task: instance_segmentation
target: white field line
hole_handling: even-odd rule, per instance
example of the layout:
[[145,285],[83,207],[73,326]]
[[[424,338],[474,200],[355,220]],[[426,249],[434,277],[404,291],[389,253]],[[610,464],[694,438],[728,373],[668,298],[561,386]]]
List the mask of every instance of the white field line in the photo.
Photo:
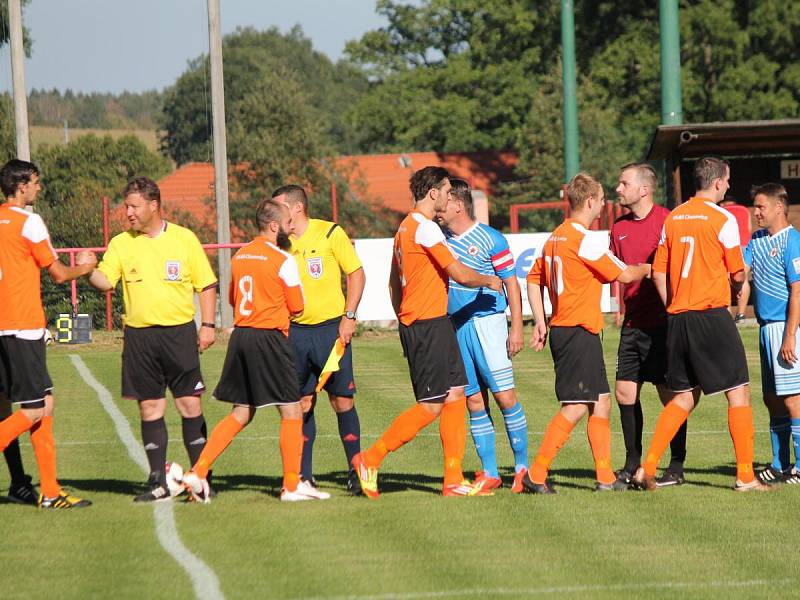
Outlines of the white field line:
[[752,579],[754,580],[691,582],[661,582],[559,586],[548,586],[524,588],[481,588],[454,590],[442,590],[438,591],[385,593],[372,595],[358,595],[306,597],[305,600],[405,600],[458,597],[499,596],[515,596],[522,597],[540,595],[567,594],[590,594],[600,592],[632,592],[652,590],[699,590],[716,589],[720,590],[750,588],[788,584],[792,584],[796,581],[792,579]]
[[[59,441],[59,446],[82,446],[105,445],[118,445],[118,440],[96,440],[92,441],[72,440]],[[236,435],[237,442],[241,440],[246,441],[273,440],[279,440],[279,435],[240,435]],[[696,431],[688,430],[688,435],[706,436],[723,435],[729,435],[729,430],[706,430]],[[339,434],[321,434],[317,433],[317,439],[339,439]],[[440,437],[439,432],[421,432],[415,437]],[[362,433],[361,437],[364,439],[377,439],[382,434],[378,433]],[[529,431],[528,437],[538,436],[542,436],[545,431]],[[769,430],[755,430],[756,434],[769,433]],[[26,445],[30,445],[30,442],[21,439],[19,444]],[[612,432],[612,435],[622,436],[622,432]],[[648,435],[652,435],[653,431],[645,431],[644,434]],[[502,426],[499,431],[503,432]]]
[[[203,600],[219,600],[224,598],[216,575],[209,566],[191,552],[180,540],[175,521],[172,502],[158,502],[153,504],[156,534],[162,546],[186,572],[191,580],[196,598]],[[130,457],[146,473],[150,472],[145,452],[135,437],[127,420],[112,400],[112,395],[94,376],[78,355],[70,355],[71,361],[84,380],[97,394],[99,400],[113,422],[119,437],[125,446]]]

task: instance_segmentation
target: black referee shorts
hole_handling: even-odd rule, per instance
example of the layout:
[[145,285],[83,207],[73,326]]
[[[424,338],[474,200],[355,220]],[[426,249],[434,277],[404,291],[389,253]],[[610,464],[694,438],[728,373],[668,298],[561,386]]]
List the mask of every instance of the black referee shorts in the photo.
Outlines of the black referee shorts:
[[669,389],[676,392],[690,391],[699,385],[704,394],[708,395],[729,390],[749,383],[748,367],[742,341],[733,319],[725,306],[703,311],[688,311],[668,316],[667,350],[668,360],[666,383]]
[[[312,325],[290,324],[289,339],[294,355],[301,396],[308,396],[315,392],[319,376],[339,335],[339,326],[341,317]],[[353,372],[352,345],[348,344],[339,363],[339,370],[331,374],[323,389],[334,396],[353,397],[356,392]]]
[[409,365],[410,375],[415,396],[418,402],[432,402],[443,403],[451,388],[466,386],[468,382],[454,327],[447,315],[439,318],[419,320],[408,326],[399,323],[400,340]]
[[38,340],[29,340],[18,338],[14,336],[0,336],[0,386],[6,393],[11,402],[18,404],[25,408],[34,409],[45,407],[44,397],[52,392],[53,384],[47,369],[44,337]]
[[289,404],[299,402],[300,396],[296,374],[294,368],[294,355],[286,337],[280,330],[236,327],[231,335],[220,380],[213,394],[215,398],[221,401],[258,408],[263,406]]
[[640,383],[648,382],[658,385],[665,383],[667,358],[666,343],[667,327],[645,328],[624,327],[621,332],[617,356],[616,373],[616,381],[628,381]]
[[569,327],[556,326],[550,329],[550,348],[553,359],[556,378],[555,388],[557,400],[562,403],[596,403],[600,395],[610,393],[604,361],[602,346],[599,335],[594,334],[579,326]]
[[201,373],[195,322],[190,322],[182,325],[172,326],[154,326],[142,328],[125,327],[122,360],[122,396],[139,400],[146,400],[164,398],[167,387],[174,397],[200,396],[206,390]]

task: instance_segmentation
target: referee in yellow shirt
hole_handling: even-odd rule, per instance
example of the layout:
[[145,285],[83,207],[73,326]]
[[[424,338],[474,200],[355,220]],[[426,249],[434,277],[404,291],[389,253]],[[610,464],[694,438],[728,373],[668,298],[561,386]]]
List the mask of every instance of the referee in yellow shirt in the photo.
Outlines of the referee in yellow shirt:
[[[171,391],[182,420],[182,433],[190,464],[194,464],[205,446],[207,431],[200,399],[206,388],[201,373],[198,353],[214,344],[217,280],[202,246],[192,231],[162,219],[160,192],[156,183],[147,177],[131,179],[123,193],[130,229],[112,238],[102,261],[90,276],[90,284],[102,291],[111,290],[121,279],[125,311],[122,365],[122,396],[137,400],[140,408],[142,437],[150,468],[147,490],[133,499],[137,502],[151,502],[170,498],[165,471],[168,435],[164,417],[167,387]],[[199,294],[202,322],[199,334],[195,325],[194,292]]]
[[[308,199],[303,187],[296,185],[285,185],[274,191],[272,197],[290,208],[292,252],[297,262],[305,299],[305,309],[301,316],[294,318],[290,326],[289,340],[295,354],[304,416],[303,421],[304,444],[301,466],[301,480],[297,491],[314,498],[326,500],[330,495],[317,489],[313,476],[312,462],[313,446],[316,436],[314,410],[318,377],[338,337],[345,346],[345,352],[340,361],[340,369],[331,375],[324,387],[337,417],[340,438],[343,444],[348,466],[348,490],[354,494],[361,494],[361,488],[351,464],[352,457],[360,452],[360,424],[354,403],[355,387],[350,343],[356,327],[356,311],[364,290],[365,278],[364,271],[350,239],[341,227],[333,222],[308,218]],[[346,278],[346,297],[341,286],[342,272]]]

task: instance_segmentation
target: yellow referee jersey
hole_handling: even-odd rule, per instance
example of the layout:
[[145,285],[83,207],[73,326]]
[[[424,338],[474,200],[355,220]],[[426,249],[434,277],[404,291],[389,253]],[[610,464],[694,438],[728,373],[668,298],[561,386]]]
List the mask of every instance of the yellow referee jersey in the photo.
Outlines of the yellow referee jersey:
[[209,263],[207,256],[195,234],[186,228],[164,221],[164,228],[160,235],[154,238],[140,232],[129,230],[113,237],[98,268],[108,279],[113,288],[122,279],[123,296],[125,311],[125,324],[132,327],[165,326],[179,325],[191,321],[196,313],[192,295],[216,283],[217,279]]
[[341,227],[332,222],[309,218],[308,227],[299,239],[291,235],[291,251],[297,263],[305,298],[305,308],[301,316],[292,320],[298,324],[313,325],[341,316],[345,308],[345,297],[342,290],[341,273],[349,274],[363,267],[348,236]]

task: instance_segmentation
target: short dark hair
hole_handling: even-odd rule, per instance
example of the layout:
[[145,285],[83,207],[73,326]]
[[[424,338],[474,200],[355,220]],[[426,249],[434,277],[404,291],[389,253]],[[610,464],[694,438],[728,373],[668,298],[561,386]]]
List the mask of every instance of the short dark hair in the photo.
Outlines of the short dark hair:
[[568,197],[571,210],[576,210],[582,208],[589,197],[593,195],[598,195],[602,188],[601,184],[593,177],[587,173],[583,172],[579,172],[570,180],[567,190]]
[[462,202],[470,218],[474,220],[475,218],[474,207],[471,189],[469,183],[465,180],[457,178],[450,178],[451,187],[451,195],[456,199]]
[[155,201],[161,208],[161,201],[160,190],[156,182],[149,178],[141,176],[129,180],[123,191],[123,198],[133,194],[140,194],[146,201]]
[[265,231],[271,222],[280,222],[283,216],[283,212],[286,208],[283,204],[272,199],[264,199],[259,202],[256,210],[255,221],[259,231]]
[[0,186],[5,197],[12,197],[16,195],[19,185],[29,183],[33,175],[39,175],[38,167],[34,163],[17,159],[11,159],[4,165],[0,171]]
[[620,170],[621,173],[627,170],[635,170],[637,178],[640,182],[648,186],[651,192],[655,194],[658,184],[658,178],[655,169],[650,164],[643,162],[635,162],[624,165]]
[[728,162],[724,158],[713,156],[709,156],[698,159],[695,163],[693,174],[695,187],[696,191],[709,189],[715,180],[724,177],[726,172],[730,167]]
[[751,197],[754,201],[757,195],[763,195],[773,200],[781,202],[784,208],[784,214],[788,216],[789,202],[787,190],[783,185],[776,183],[766,183],[754,186],[751,189]]
[[304,188],[302,186],[295,184],[288,184],[279,187],[272,192],[272,199],[285,194],[287,202],[291,205],[298,203],[302,203],[304,212],[308,213],[308,198]]
[[431,189],[442,187],[444,181],[450,177],[449,172],[445,169],[441,167],[431,166],[427,166],[415,172],[410,179],[410,190],[415,202],[422,201]]

